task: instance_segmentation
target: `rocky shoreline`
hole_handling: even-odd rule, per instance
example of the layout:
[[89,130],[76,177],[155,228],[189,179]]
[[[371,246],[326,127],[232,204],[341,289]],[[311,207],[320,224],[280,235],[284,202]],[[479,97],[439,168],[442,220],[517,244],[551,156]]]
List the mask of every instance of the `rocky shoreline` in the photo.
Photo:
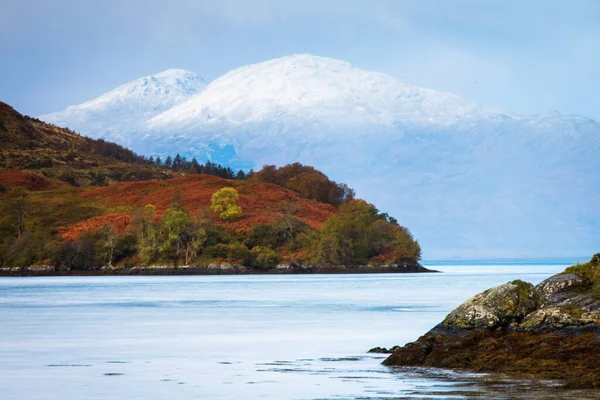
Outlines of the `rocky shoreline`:
[[163,265],[124,267],[117,268],[113,267],[107,267],[84,269],[64,269],[50,265],[36,265],[23,268],[18,267],[0,268],[0,276],[89,276],[166,275],[232,275],[285,274],[356,274],[379,273],[433,273],[438,271],[428,269],[417,263],[402,263],[386,265],[369,265],[348,267],[344,266],[324,266],[289,264],[281,264],[269,269],[258,269],[227,263],[216,263],[207,265],[191,266],[182,266],[176,267]]
[[374,348],[373,352],[388,352],[392,353],[383,363],[388,366],[417,366],[504,373],[520,377],[548,379],[564,382],[566,388],[600,388],[600,254],[596,254],[589,263],[570,267],[565,272],[553,276],[535,286],[522,281],[514,281],[485,291],[471,298],[454,310],[438,325],[414,342],[392,349]]

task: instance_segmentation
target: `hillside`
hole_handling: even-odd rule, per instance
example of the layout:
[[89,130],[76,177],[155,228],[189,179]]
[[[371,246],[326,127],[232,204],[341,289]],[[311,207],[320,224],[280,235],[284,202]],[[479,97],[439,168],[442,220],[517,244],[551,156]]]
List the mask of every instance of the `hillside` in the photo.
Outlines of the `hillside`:
[[2,130],[0,188],[0,272],[19,275],[37,271],[65,274],[78,273],[123,273],[164,270],[172,272],[195,268],[196,273],[222,273],[223,268],[236,273],[272,272],[276,268],[288,272],[329,272],[333,270],[368,272],[426,272],[418,263],[421,256],[420,246],[405,227],[399,225],[397,220],[366,202],[355,198],[353,190],[346,185],[335,182],[313,167],[295,163],[280,167],[268,165],[256,173],[237,172],[214,163],[199,164],[195,159],[189,161],[178,155],[163,162],[138,156],[129,150],[113,143],[89,138],[21,115],[2,102],[0,117]]
[[256,224],[273,224],[279,215],[278,206],[282,201],[290,201],[299,205],[301,210],[294,216],[313,229],[321,228],[327,220],[338,212],[333,206],[302,198],[294,192],[273,184],[228,180],[212,176],[200,174],[201,175],[189,175],[162,181],[148,181],[116,184],[108,187],[91,188],[78,194],[82,201],[88,201],[110,209],[121,208],[123,212],[115,212],[90,218],[68,226],[61,226],[59,230],[64,239],[75,239],[84,232],[115,224],[121,232],[129,225],[133,212],[149,204],[155,207],[156,217],[160,218],[171,204],[175,193],[180,194],[183,207],[191,214],[203,213],[209,209],[212,194],[224,187],[234,187],[239,193],[239,204],[244,212],[240,218],[232,221],[221,221],[208,213],[208,217],[215,225],[222,226],[235,233],[250,230]]
[[[298,271],[349,272],[369,272],[369,269],[356,269],[361,265],[372,264],[372,272],[427,272],[416,263],[420,257],[420,248],[407,229],[397,224],[395,220],[364,201],[350,198],[338,207],[302,197],[299,193],[276,184],[261,182],[257,179],[238,181],[200,174],[187,175],[159,181],[123,182],[104,187],[74,187],[67,185],[52,186],[50,181],[36,178],[33,173],[0,173],[0,178],[10,176],[15,187],[0,194],[0,259],[0,273],[16,274],[43,273],[130,273],[132,267],[139,273],[145,273],[143,267],[158,264],[171,268],[197,266],[194,273],[223,273],[232,268],[234,273],[269,272],[280,264],[307,265]],[[223,219],[213,209],[213,198],[222,189],[235,190],[240,213],[231,219]],[[218,270],[206,270],[207,265]]]
[[[78,134],[68,129],[58,127],[20,114],[7,104],[0,102],[0,167],[14,172],[0,171],[0,183],[23,185],[33,190],[32,183],[24,183],[27,175],[16,171],[31,171],[43,177],[37,177],[39,188],[47,188],[59,185],[58,180],[73,186],[102,185],[120,181],[136,181],[150,179],[163,179],[173,176],[172,172],[157,167],[144,158],[119,145],[99,139],[92,139]],[[42,184],[44,178],[48,181]]]
[[[593,252],[599,240],[600,214],[597,207],[600,190],[598,151],[600,147],[600,123],[583,116],[547,112],[531,115],[520,115],[475,103],[455,95],[410,85],[393,76],[362,69],[341,60],[302,54],[265,61],[235,69],[208,83],[205,88],[149,118],[143,114],[134,126],[118,115],[106,114],[110,108],[74,106],[86,115],[75,115],[69,109],[39,118],[73,127],[90,135],[115,140],[142,154],[163,156],[184,149],[188,158],[194,156],[238,167],[259,169],[264,164],[282,165],[297,162],[314,166],[338,181],[346,182],[368,201],[377,204],[409,225],[427,248],[429,258],[480,258],[559,257]],[[102,112],[110,122],[101,126],[89,122],[88,115]],[[133,98],[121,100],[137,104],[137,92],[132,92]]]

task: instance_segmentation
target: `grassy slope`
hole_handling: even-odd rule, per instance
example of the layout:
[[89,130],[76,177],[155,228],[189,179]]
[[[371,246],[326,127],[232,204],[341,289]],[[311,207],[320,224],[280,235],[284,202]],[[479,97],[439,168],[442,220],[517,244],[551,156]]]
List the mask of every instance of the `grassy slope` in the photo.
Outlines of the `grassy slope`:
[[[96,181],[99,174],[103,175],[106,184],[118,181],[132,181],[146,179],[165,179],[173,176],[172,172],[157,168],[141,159],[127,149],[115,144],[91,139],[77,134],[67,129],[60,128],[22,115],[6,104],[0,101],[0,168],[5,170],[0,173],[0,180],[9,186],[18,184],[10,174],[16,170],[33,172],[44,176],[52,181],[58,180],[76,185],[87,185]],[[56,186],[56,181],[50,184]]]
[[588,293],[599,299],[600,299],[600,252],[599,254],[594,255],[590,261],[586,263],[572,266],[566,269],[563,273],[571,274],[575,274],[590,281],[591,282],[591,286]]

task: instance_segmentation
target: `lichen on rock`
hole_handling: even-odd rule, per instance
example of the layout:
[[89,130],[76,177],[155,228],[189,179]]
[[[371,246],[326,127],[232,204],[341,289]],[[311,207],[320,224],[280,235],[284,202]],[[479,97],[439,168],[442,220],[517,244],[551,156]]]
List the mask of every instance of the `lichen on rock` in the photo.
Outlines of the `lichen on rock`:
[[466,329],[496,328],[509,325],[514,322],[519,322],[529,313],[537,308],[539,304],[539,297],[531,284],[521,281],[514,281],[509,283],[490,289],[471,298],[449,314],[442,323],[447,327]]
[[561,329],[567,326],[579,326],[584,324],[572,315],[569,311],[559,307],[547,307],[535,311],[529,314],[519,326],[520,330],[525,331],[540,330],[543,326],[547,330],[556,330]]
[[589,280],[578,275],[574,274],[559,274],[551,277],[538,284],[535,288],[536,291],[544,301],[550,300],[552,296],[558,293],[562,293],[575,290],[580,289],[590,284]]

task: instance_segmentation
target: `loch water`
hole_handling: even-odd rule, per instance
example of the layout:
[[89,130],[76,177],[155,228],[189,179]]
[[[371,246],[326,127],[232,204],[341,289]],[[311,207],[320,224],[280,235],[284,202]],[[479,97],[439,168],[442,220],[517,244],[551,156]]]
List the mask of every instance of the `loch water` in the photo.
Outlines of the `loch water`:
[[543,263],[531,264],[514,262],[509,264],[426,265],[443,272],[437,274],[289,275],[227,276],[173,276],[0,278],[0,400],[198,399],[469,399],[600,398],[600,393],[562,391],[552,382],[514,380],[509,377],[432,369],[383,367],[381,362],[385,355],[367,353],[368,349],[377,346],[389,347],[413,341],[443,319],[445,315],[469,297],[488,288],[516,279],[536,283],[564,269],[569,263]]

